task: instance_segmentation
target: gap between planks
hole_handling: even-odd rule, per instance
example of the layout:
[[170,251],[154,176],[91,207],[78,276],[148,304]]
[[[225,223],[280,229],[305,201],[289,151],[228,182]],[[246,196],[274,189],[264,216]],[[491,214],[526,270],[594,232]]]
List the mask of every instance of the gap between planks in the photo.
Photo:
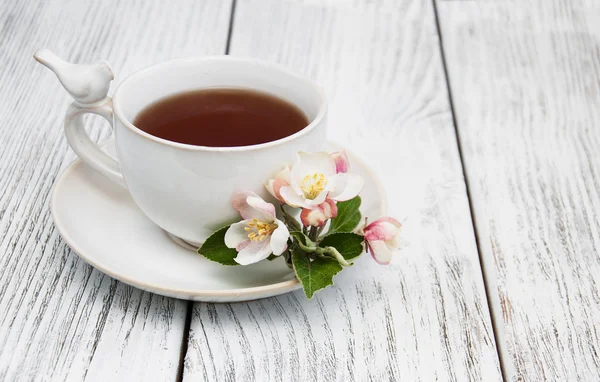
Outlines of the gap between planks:
[[475,239],[479,262],[485,293],[487,305],[489,312],[496,346],[496,350],[499,361],[502,378],[506,382],[505,361],[503,360],[501,347],[503,342],[499,340],[498,325],[495,315],[502,312],[494,312],[494,308],[491,300],[492,296],[488,287],[488,279],[483,266],[483,258],[473,205],[471,194],[471,189],[465,163],[458,124],[455,111],[452,91],[449,80],[449,73],[447,68],[446,57],[444,49],[442,32],[440,26],[438,9],[436,0],[431,0],[434,12],[436,29],[439,40],[439,46],[442,64],[449,102],[455,134],[459,157],[465,185],[469,208]]

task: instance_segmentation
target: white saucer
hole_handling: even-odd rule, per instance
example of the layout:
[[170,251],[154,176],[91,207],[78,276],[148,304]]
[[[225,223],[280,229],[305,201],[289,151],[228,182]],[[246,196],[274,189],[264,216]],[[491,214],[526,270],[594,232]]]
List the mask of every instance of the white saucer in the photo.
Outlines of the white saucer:
[[[293,272],[285,264],[283,258],[246,266],[229,267],[212,262],[174,242],[167,233],[154,224],[139,210],[126,190],[117,185],[76,159],[58,178],[53,188],[51,207],[54,223],[67,244],[85,261],[106,274],[132,286],[166,296],[199,301],[224,302],[251,300],[277,295],[298,289],[300,285]],[[362,212],[372,220],[385,214],[387,207],[385,193],[374,173],[352,153],[348,152],[353,172],[359,173],[365,177],[365,186],[361,194],[363,202]],[[103,149],[114,157],[114,144],[111,139]],[[331,144],[333,151],[340,149],[338,145]]]

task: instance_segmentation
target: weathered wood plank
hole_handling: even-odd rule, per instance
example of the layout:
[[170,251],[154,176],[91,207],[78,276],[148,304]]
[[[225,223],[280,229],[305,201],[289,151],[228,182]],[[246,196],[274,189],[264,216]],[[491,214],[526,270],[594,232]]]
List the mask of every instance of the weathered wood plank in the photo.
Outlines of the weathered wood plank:
[[[168,5],[159,1],[120,2],[116,1],[4,1],[0,9],[0,310],[0,380],[65,379],[116,380],[175,380],[179,365],[187,303],[146,293],[118,282],[93,269],[77,257],[61,239],[53,226],[48,206],[51,186],[58,173],[74,159],[63,135],[62,122],[70,98],[53,75],[33,60],[32,55],[37,48],[47,47],[69,60],[86,63],[101,59],[109,59],[116,73],[115,85],[133,71],[172,57],[224,53],[231,5],[228,1],[189,1]],[[95,140],[107,137],[111,132],[97,121],[89,128]]]
[[600,3],[591,1],[555,1],[538,0],[526,2],[499,1],[477,2],[439,2],[438,9],[452,92],[487,281],[491,297],[504,368],[508,380],[573,380],[588,381],[600,379],[600,182],[600,93],[598,88],[600,81]]
[[276,61],[309,75],[323,85],[330,98],[330,137],[346,145],[359,154],[381,175],[390,197],[390,214],[406,219],[406,238],[410,245],[391,267],[380,267],[367,257],[337,277],[335,287],[321,292],[311,301],[307,301],[301,291],[260,301],[227,305],[195,304],[184,374],[186,380],[293,381],[318,380],[358,381],[369,380],[501,380],[501,375],[485,295],[443,72],[432,3],[420,1],[400,1],[375,4],[359,1],[353,3],[238,0],[236,9],[230,53]]

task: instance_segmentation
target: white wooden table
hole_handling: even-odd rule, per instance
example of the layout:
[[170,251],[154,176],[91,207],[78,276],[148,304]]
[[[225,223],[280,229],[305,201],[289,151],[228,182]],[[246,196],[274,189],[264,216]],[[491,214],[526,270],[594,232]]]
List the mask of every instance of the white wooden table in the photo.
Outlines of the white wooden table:
[[[451,0],[193,0],[167,1],[0,0],[0,380],[182,380],[239,381],[528,380],[600,380],[600,3],[594,0],[469,1]],[[278,62],[311,76],[324,87],[330,99],[330,136],[359,154],[381,176],[390,198],[390,215],[405,218],[407,247],[393,266],[382,268],[377,278],[365,277],[358,266],[337,277],[336,286],[307,301],[301,291],[250,303],[222,304],[191,303],[146,293],[105,276],[79,259],[59,236],[50,216],[48,201],[53,180],[74,158],[62,133],[62,118],[70,100],[52,74],[32,60],[34,50],[47,46],[69,60],[84,63],[107,58],[116,72],[115,85],[137,69],[175,57],[226,54],[249,56]],[[95,119],[90,132],[96,141],[108,137],[111,131]],[[378,266],[365,260],[361,267]]]

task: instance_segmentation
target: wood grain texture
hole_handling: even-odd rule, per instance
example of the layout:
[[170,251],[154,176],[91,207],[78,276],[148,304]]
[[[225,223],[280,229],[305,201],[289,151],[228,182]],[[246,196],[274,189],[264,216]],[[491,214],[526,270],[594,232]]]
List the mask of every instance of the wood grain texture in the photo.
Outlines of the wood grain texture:
[[439,2],[438,8],[451,87],[488,286],[490,291],[504,369],[508,380],[570,380],[591,381],[600,379],[600,158],[597,154],[600,150],[600,3],[591,1],[555,1],[537,0],[525,2],[500,1],[480,2]]
[[311,76],[325,88],[330,100],[330,136],[355,151],[380,174],[390,196],[390,214],[405,219],[407,248],[390,267],[379,266],[369,257],[362,257],[356,266],[337,276],[333,287],[319,293],[309,302],[300,291],[256,302],[222,305],[198,303],[194,305],[188,351],[185,360],[184,379],[189,380],[250,381],[289,381],[478,380],[493,381],[501,378],[481,274],[446,88],[432,4],[418,0],[390,2],[314,2],[239,0],[236,7],[231,44],[232,55],[251,56],[278,62]]
[[[177,1],[166,8],[161,1],[3,1],[0,11],[0,380],[117,380],[175,380],[179,365],[187,303],[147,293],[116,281],[88,266],[69,249],[53,226],[49,208],[50,189],[58,173],[74,159],[63,135],[63,117],[70,99],[53,74],[33,60],[32,55],[38,48],[49,48],[68,60],[85,64],[107,58],[116,72],[115,85],[136,69],[177,56],[222,54],[225,48],[231,3],[219,0],[201,1]],[[111,132],[96,119],[89,129],[94,140],[106,138]]]

